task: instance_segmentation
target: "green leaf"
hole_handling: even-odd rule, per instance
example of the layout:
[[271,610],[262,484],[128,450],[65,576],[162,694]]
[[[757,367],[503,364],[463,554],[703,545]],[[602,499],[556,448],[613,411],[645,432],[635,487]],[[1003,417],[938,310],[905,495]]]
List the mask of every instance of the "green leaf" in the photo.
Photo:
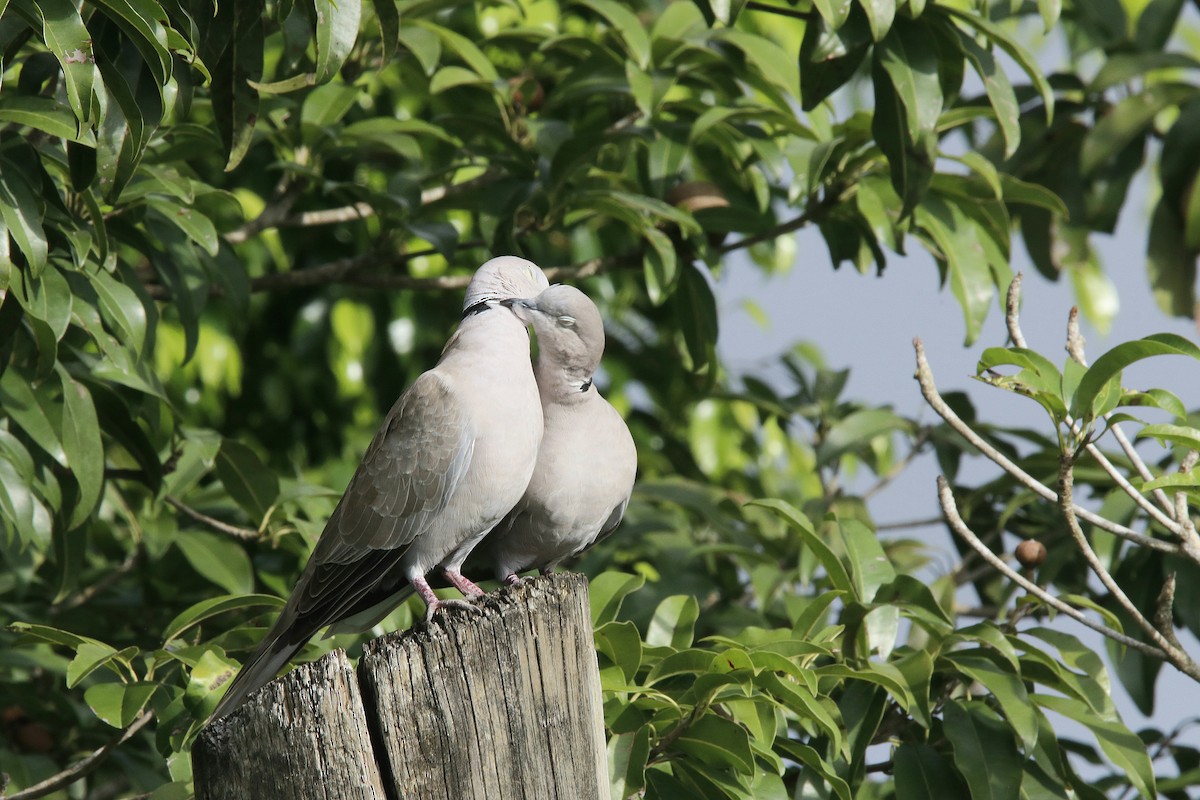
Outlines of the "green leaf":
[[1196,257],[1188,251],[1182,220],[1165,196],[1155,205],[1147,238],[1147,268],[1154,297],[1159,307],[1166,313],[1179,317],[1191,318],[1195,312]]
[[929,193],[922,205],[915,209],[914,216],[916,223],[935,243],[945,263],[952,291],[963,310],[967,330],[966,344],[971,344],[977,337],[992,303],[995,291],[993,279],[980,242],[979,232],[974,223],[961,209],[957,201],[946,199],[935,193]]
[[162,635],[164,646],[176,639],[196,625],[210,618],[229,611],[264,608],[275,610],[282,608],[285,601],[277,597],[260,594],[236,594],[209,598],[195,604],[179,614],[168,625]]
[[699,607],[694,597],[690,595],[676,595],[666,598],[660,603],[651,619],[645,639],[646,645],[667,646],[680,650],[691,646],[693,640],[695,623],[699,615]]
[[635,732],[615,734],[609,738],[608,751],[609,774],[612,796],[625,798],[635,796],[646,787],[646,767],[650,752],[650,735],[651,729],[649,725],[639,727]]
[[929,8],[933,12],[952,17],[982,33],[1007,53],[1022,69],[1028,76],[1040,94],[1044,104],[1047,124],[1053,120],[1054,96],[1052,88],[1032,56],[1000,27],[985,16],[977,13],[939,4]]
[[837,557],[832,550],[816,533],[811,523],[804,514],[785,501],[777,499],[761,499],[748,501],[745,506],[766,508],[787,522],[791,528],[799,533],[806,547],[810,549],[824,568],[834,588],[849,593],[853,593],[853,587],[845,566]]
[[0,215],[8,227],[8,231],[27,260],[33,277],[37,277],[47,263],[48,251],[48,241],[43,227],[44,203],[41,197],[27,181],[22,171],[6,160],[0,160]]
[[622,41],[629,56],[642,71],[649,67],[651,55],[650,41],[644,27],[635,13],[626,6],[613,0],[576,0],[578,5],[587,6],[605,19]]
[[119,729],[127,728],[138,716],[154,694],[161,686],[157,683],[105,683],[89,687],[84,694],[85,701],[100,720],[113,727]]
[[1020,143],[1020,108],[1013,88],[1003,69],[997,62],[992,52],[979,46],[974,39],[963,32],[958,30],[961,47],[966,57],[970,61],[983,83],[997,123],[1001,131],[1005,143],[1004,156],[1009,159],[1016,151]]
[[903,109],[909,140],[917,141],[934,133],[943,107],[943,98],[938,73],[937,55],[929,45],[929,36],[925,24],[901,18],[897,20],[887,37],[876,47],[876,63],[887,75]]
[[316,83],[323,84],[332,80],[345,62],[357,38],[361,13],[361,0],[314,0],[317,24],[316,33]]
[[278,479],[273,471],[267,469],[252,449],[236,440],[223,439],[215,463],[217,475],[231,496],[247,513],[256,524],[264,522],[279,493]]
[[1111,162],[1117,154],[1148,128],[1156,116],[1167,107],[1178,105],[1196,94],[1196,86],[1180,83],[1157,83],[1146,87],[1142,93],[1126,97],[1111,107],[1084,139],[1080,157],[1080,169],[1086,175]]
[[594,626],[598,627],[608,622],[615,620],[625,597],[642,586],[645,582],[644,576],[608,571],[597,576],[590,581],[589,588],[592,621]]
[[134,291],[105,271],[100,270],[86,275],[96,292],[102,314],[118,340],[132,348],[135,354],[140,356],[147,342],[148,335],[146,307]]
[[172,59],[166,31],[160,21],[166,18],[161,5],[153,0],[94,0],[95,4],[104,10],[106,14],[116,22],[140,53],[153,74],[155,82],[160,87],[166,85],[172,72]]
[[1170,355],[1185,355],[1200,360],[1200,348],[1186,338],[1173,334],[1164,333],[1121,344],[1100,356],[1085,373],[1071,402],[1071,413],[1075,418],[1086,422],[1096,418],[1096,402],[1110,382],[1119,383],[1122,370],[1135,362],[1155,356]]
[[961,703],[954,700],[948,700],[943,708],[945,734],[951,745],[958,770],[968,784],[972,800],[1018,800],[1020,794],[1023,758],[1017,747],[1011,731],[993,711],[980,701]]
[[851,12],[852,0],[814,0],[813,5],[817,10],[823,20],[833,29],[838,29],[845,23]]
[[871,30],[865,14],[857,5],[844,26],[835,29],[823,18],[806,23],[799,55],[801,107],[805,111],[812,111],[835,91],[845,85],[857,71],[871,46]]
[[1168,442],[1186,447],[1190,449],[1200,451],[1200,430],[1187,426],[1164,424],[1147,425],[1138,431],[1135,438],[1154,438],[1164,444]]
[[987,651],[981,648],[974,651],[964,650],[948,653],[945,657],[955,665],[959,670],[987,688],[997,700],[1011,727],[1018,737],[1026,753],[1031,752],[1037,744],[1038,728],[1037,718],[1017,666],[1008,662],[1001,663]]
[[718,767],[728,767],[739,773],[750,774],[754,772],[754,762],[747,731],[741,725],[709,712],[703,715],[693,723],[687,726],[683,733],[677,738],[674,746],[688,756]]
[[263,66],[263,16],[265,0],[241,0],[235,3],[218,3],[214,15],[198,14],[193,18],[199,29],[198,53],[212,75],[210,87],[213,117],[226,153],[226,171],[230,171],[240,163],[250,146],[259,108],[259,96],[250,83],[261,79]]
[[12,123],[19,126],[28,126],[45,132],[49,135],[94,148],[96,144],[95,133],[89,128],[81,128],[74,112],[67,106],[52,98],[36,96],[10,95],[0,98],[0,122]]
[[253,569],[249,557],[241,545],[234,539],[205,531],[190,530],[181,532],[174,541],[188,561],[198,573],[232,594],[247,594],[254,589]]
[[686,365],[694,373],[715,372],[710,369],[716,360],[716,348],[718,337],[718,316],[715,297],[706,277],[694,264],[684,264],[679,274],[677,290],[671,295],[678,325],[691,363]]
[[1037,0],[1038,9],[1043,22],[1043,29],[1045,33],[1049,33],[1055,26],[1061,14],[1062,8],[1062,0]]
[[910,426],[906,421],[887,409],[865,409],[850,414],[834,423],[818,445],[816,453],[817,463],[822,466],[832,464],[847,453],[864,450],[869,447],[874,439],[905,430]]
[[595,630],[594,636],[597,653],[604,656],[620,670],[625,684],[631,684],[640,667],[642,659],[642,648],[641,637],[634,622],[626,621],[612,621],[599,626]]
[[1082,702],[1066,697],[1035,694],[1032,699],[1041,707],[1060,714],[1085,726],[1095,737],[1101,749],[1128,778],[1141,795],[1148,800],[1157,797],[1155,786],[1155,774],[1143,741],[1119,721],[1100,717]]
[[[66,684],[68,688],[74,688],[85,678],[97,669],[109,663],[119,655],[117,650],[109,645],[91,642],[85,642],[76,647],[76,654],[68,667],[66,675]],[[137,652],[137,648],[132,648],[133,653]]]
[[95,59],[93,55],[91,37],[74,2],[70,0],[19,0],[17,6],[33,12],[41,20],[43,39],[47,48],[58,60],[62,68],[68,101],[78,121],[77,130],[89,127],[95,120],[98,110],[93,93],[96,74]]
[[967,797],[966,789],[948,760],[930,745],[922,744],[903,743],[896,749],[893,757],[896,800],[926,800],[937,797]]
[[196,210],[165,199],[153,197],[148,200],[149,206],[163,219],[180,229],[190,240],[203,249],[211,256],[215,256],[219,247],[219,241],[215,227],[209,218]]
[[642,231],[643,236],[649,241],[652,247],[645,250],[643,257],[643,270],[648,296],[654,305],[661,305],[673,291],[679,276],[677,257],[674,246],[666,234],[654,228],[647,228]]
[[872,39],[877,42],[883,39],[891,29],[896,13],[896,0],[859,0],[861,6],[865,11],[871,31]]
[[380,28],[383,54],[382,55],[383,65],[387,64],[394,56],[399,42],[400,18],[395,0],[372,0]]
[[59,369],[64,399],[61,438],[66,459],[78,486],[79,494],[68,522],[68,528],[75,528],[88,519],[99,500],[104,481],[104,452],[95,407],[87,388],[81,383],[75,380],[60,365]]

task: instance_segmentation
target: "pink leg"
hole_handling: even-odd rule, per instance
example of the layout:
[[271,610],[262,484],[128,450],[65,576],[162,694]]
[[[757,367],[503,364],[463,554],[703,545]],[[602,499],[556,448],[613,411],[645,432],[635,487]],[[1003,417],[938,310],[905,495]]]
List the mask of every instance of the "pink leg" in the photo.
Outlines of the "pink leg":
[[524,582],[522,578],[514,573],[512,573],[505,577],[504,582],[507,585],[511,586],[515,586],[519,585]]
[[460,572],[448,569],[444,569],[443,574],[451,583],[456,588],[466,597],[470,599],[478,599],[486,594],[481,588],[461,574]]
[[424,578],[417,578],[412,581],[415,590],[426,604],[427,608],[424,619],[426,624],[431,624],[435,613],[440,609],[446,607],[460,608],[479,613],[481,609],[465,600],[455,599],[439,599]]

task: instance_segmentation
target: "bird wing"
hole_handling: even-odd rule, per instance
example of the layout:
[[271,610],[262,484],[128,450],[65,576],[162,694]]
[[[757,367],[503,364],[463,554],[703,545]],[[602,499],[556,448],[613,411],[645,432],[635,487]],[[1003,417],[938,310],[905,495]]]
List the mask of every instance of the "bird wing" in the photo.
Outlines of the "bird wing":
[[469,414],[450,388],[434,371],[420,376],[393,407],[370,446],[327,525],[294,594],[299,615],[314,614],[324,620],[316,627],[334,620],[378,584],[382,577],[402,558],[409,544],[431,530],[470,467],[476,436]]

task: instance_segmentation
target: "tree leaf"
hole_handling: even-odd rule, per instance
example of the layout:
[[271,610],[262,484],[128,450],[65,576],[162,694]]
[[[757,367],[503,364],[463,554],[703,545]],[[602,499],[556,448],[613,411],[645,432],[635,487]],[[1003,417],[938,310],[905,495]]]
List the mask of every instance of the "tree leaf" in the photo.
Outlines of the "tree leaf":
[[818,465],[828,465],[850,452],[861,450],[869,446],[874,439],[908,429],[909,423],[887,409],[865,409],[853,413],[834,423],[818,445],[816,453]]
[[79,489],[79,495],[74,504],[68,523],[68,528],[75,528],[87,520],[98,503],[104,482],[104,471],[105,459],[95,407],[86,386],[69,375],[60,365],[59,370],[64,398],[61,439],[68,466],[71,470]]
[[233,594],[206,599],[189,607],[174,618],[167,626],[162,635],[164,645],[168,644],[196,625],[219,614],[237,610],[263,608],[274,610],[282,608],[284,600],[274,596],[259,594]]
[[1111,163],[1119,152],[1141,135],[1164,108],[1177,105],[1197,94],[1197,88],[1189,84],[1177,83],[1156,83],[1146,87],[1142,93],[1126,97],[1111,107],[1084,139],[1080,157],[1080,171],[1087,176],[1102,166]]
[[226,438],[222,442],[215,463],[217,475],[231,496],[246,512],[257,525],[264,522],[279,493],[278,479],[273,471],[267,469],[252,449],[238,441]]
[[1103,719],[1081,702],[1070,698],[1035,693],[1032,698],[1041,707],[1060,714],[1079,723],[1089,729],[1094,736],[1101,749],[1128,778],[1141,795],[1148,800],[1157,797],[1155,786],[1155,775],[1144,742],[1117,719]]
[[981,648],[974,651],[962,650],[949,653],[944,657],[964,673],[987,688],[996,699],[1004,713],[1009,725],[1018,737],[1025,752],[1030,754],[1037,745],[1038,729],[1037,718],[1021,676],[1015,664],[1001,663],[986,650]]
[[104,683],[89,687],[84,694],[84,700],[100,720],[117,729],[126,728],[134,721],[161,685],[154,682],[128,684],[120,683]]
[[979,46],[974,39],[960,30],[959,37],[964,54],[972,64],[983,83],[988,98],[994,112],[994,117],[1001,131],[1005,143],[1004,154],[1005,158],[1011,158],[1020,144],[1020,110],[1016,96],[1008,77],[991,52]]
[[5,159],[0,159],[0,213],[11,235],[28,262],[32,277],[36,278],[48,262],[48,240],[43,226],[44,204],[37,192],[30,186],[21,170]]
[[976,701],[964,703],[949,699],[943,707],[945,732],[953,751],[955,764],[969,787],[971,800],[1018,800],[1020,795],[1022,758],[1010,729],[984,704]]
[[1200,348],[1185,338],[1174,334],[1157,334],[1116,346],[1099,357],[1085,373],[1071,402],[1071,413],[1076,419],[1090,421],[1096,417],[1096,403],[1109,381],[1119,382],[1122,370],[1135,362],[1155,356],[1170,355],[1185,355],[1200,360]]
[[893,757],[896,800],[925,800],[929,798],[945,796],[962,797],[968,796],[966,788],[948,760],[930,745],[922,744],[903,743],[896,749]]
[[601,574],[590,581],[589,590],[592,623],[596,628],[606,623],[615,620],[625,597],[642,586],[646,579],[642,576],[609,571]]
[[249,557],[241,545],[234,539],[205,531],[191,530],[181,532],[174,542],[198,573],[232,594],[249,594],[254,588],[253,570]]
[[314,0],[317,25],[316,30],[316,83],[325,84],[335,76],[345,62],[357,38],[361,13],[361,0]]
[[0,96],[0,121],[35,128],[53,136],[94,148],[96,144],[95,133],[89,128],[81,128],[77,117],[69,107],[52,98],[16,95]]
[[43,41],[62,67],[68,101],[78,121],[76,130],[86,129],[95,121],[98,110],[93,93],[96,69],[92,49],[91,37],[75,4],[69,0],[18,0],[17,7],[38,18],[42,26]]
[[760,499],[747,502],[746,506],[767,508],[788,523],[791,528],[800,534],[805,544],[813,553],[824,568],[834,588],[849,593],[853,593],[853,586],[845,566],[824,541],[818,536],[809,520],[791,504],[779,499]]
[[699,615],[699,607],[694,597],[690,595],[676,595],[664,599],[656,609],[649,625],[645,639],[646,645],[667,646],[680,650],[691,646],[693,638],[695,623]]

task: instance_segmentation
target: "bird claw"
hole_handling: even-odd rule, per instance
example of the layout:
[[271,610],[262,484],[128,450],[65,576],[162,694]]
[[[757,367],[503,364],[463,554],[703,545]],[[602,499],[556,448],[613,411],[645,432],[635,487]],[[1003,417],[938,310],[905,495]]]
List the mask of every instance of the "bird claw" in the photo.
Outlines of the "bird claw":
[[433,602],[428,604],[424,619],[426,625],[431,625],[435,615],[438,610],[444,608],[452,608],[464,610],[476,613],[482,613],[483,609],[467,600],[463,599],[455,599],[438,599]]
[[532,582],[533,578],[532,576],[518,576],[515,572],[505,577],[504,582],[507,585],[513,587]]

